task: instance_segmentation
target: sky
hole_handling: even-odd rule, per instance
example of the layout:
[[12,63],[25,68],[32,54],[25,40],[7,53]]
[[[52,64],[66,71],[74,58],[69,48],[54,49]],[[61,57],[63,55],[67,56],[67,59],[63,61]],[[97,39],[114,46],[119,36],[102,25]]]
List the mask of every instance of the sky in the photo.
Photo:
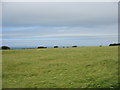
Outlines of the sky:
[[98,46],[100,45],[107,46],[111,43],[117,43],[118,41],[118,3],[116,2],[3,2],[2,5],[2,45],[6,45],[12,47],[28,47],[49,46],[56,46],[54,45],[63,46],[71,46],[75,45],[80,46]]

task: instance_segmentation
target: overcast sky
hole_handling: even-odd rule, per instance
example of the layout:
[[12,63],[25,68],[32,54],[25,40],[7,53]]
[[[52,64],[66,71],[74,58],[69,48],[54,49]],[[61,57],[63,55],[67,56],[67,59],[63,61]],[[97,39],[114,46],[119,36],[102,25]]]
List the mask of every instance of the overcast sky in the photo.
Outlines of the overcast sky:
[[93,46],[104,45],[108,45],[111,43],[117,43],[118,41],[118,28],[117,23],[118,25],[118,3],[116,2],[65,2],[61,3],[59,2],[53,3],[55,2],[48,3],[38,2],[40,3],[34,2],[25,2],[18,3],[10,2],[12,3],[5,2],[7,3],[3,3],[2,11],[3,17],[2,16],[3,22],[2,21],[3,30],[3,34],[2,32],[3,38],[3,45],[7,45],[11,47],[37,47],[42,45],[45,46],[52,46],[56,45],[63,46],[70,46],[74,45],[81,46]]

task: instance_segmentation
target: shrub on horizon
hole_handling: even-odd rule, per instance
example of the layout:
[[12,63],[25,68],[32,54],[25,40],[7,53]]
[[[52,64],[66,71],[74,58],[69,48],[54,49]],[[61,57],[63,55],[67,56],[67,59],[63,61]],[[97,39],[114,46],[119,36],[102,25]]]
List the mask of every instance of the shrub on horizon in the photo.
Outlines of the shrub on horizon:
[[74,47],[78,47],[76,46],[71,46]]
[[58,46],[54,46],[54,48],[58,48]]
[[1,46],[1,49],[4,50],[9,50],[11,48],[7,46]]
[[40,46],[37,48],[46,48],[48,47]]

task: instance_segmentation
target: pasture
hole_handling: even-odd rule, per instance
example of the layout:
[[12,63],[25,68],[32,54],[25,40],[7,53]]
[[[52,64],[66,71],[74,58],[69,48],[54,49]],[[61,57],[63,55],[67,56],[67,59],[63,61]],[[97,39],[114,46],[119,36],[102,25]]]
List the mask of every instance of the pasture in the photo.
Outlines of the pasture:
[[2,65],[3,73],[2,71],[3,88],[114,88],[118,86],[118,47],[116,46],[111,47],[105,46],[107,47],[86,47],[66,48],[56,48],[36,49],[31,49],[11,50],[2,50]]

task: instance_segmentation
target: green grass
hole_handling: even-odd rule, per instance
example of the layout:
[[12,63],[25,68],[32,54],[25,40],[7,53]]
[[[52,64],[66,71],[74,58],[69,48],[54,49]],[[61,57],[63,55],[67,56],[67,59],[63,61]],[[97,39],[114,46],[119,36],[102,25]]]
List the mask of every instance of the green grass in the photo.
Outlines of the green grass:
[[4,50],[2,51],[3,65],[3,88],[113,88],[118,86],[118,47],[114,46],[112,47],[87,47],[67,48],[56,48],[38,49],[18,50]]

